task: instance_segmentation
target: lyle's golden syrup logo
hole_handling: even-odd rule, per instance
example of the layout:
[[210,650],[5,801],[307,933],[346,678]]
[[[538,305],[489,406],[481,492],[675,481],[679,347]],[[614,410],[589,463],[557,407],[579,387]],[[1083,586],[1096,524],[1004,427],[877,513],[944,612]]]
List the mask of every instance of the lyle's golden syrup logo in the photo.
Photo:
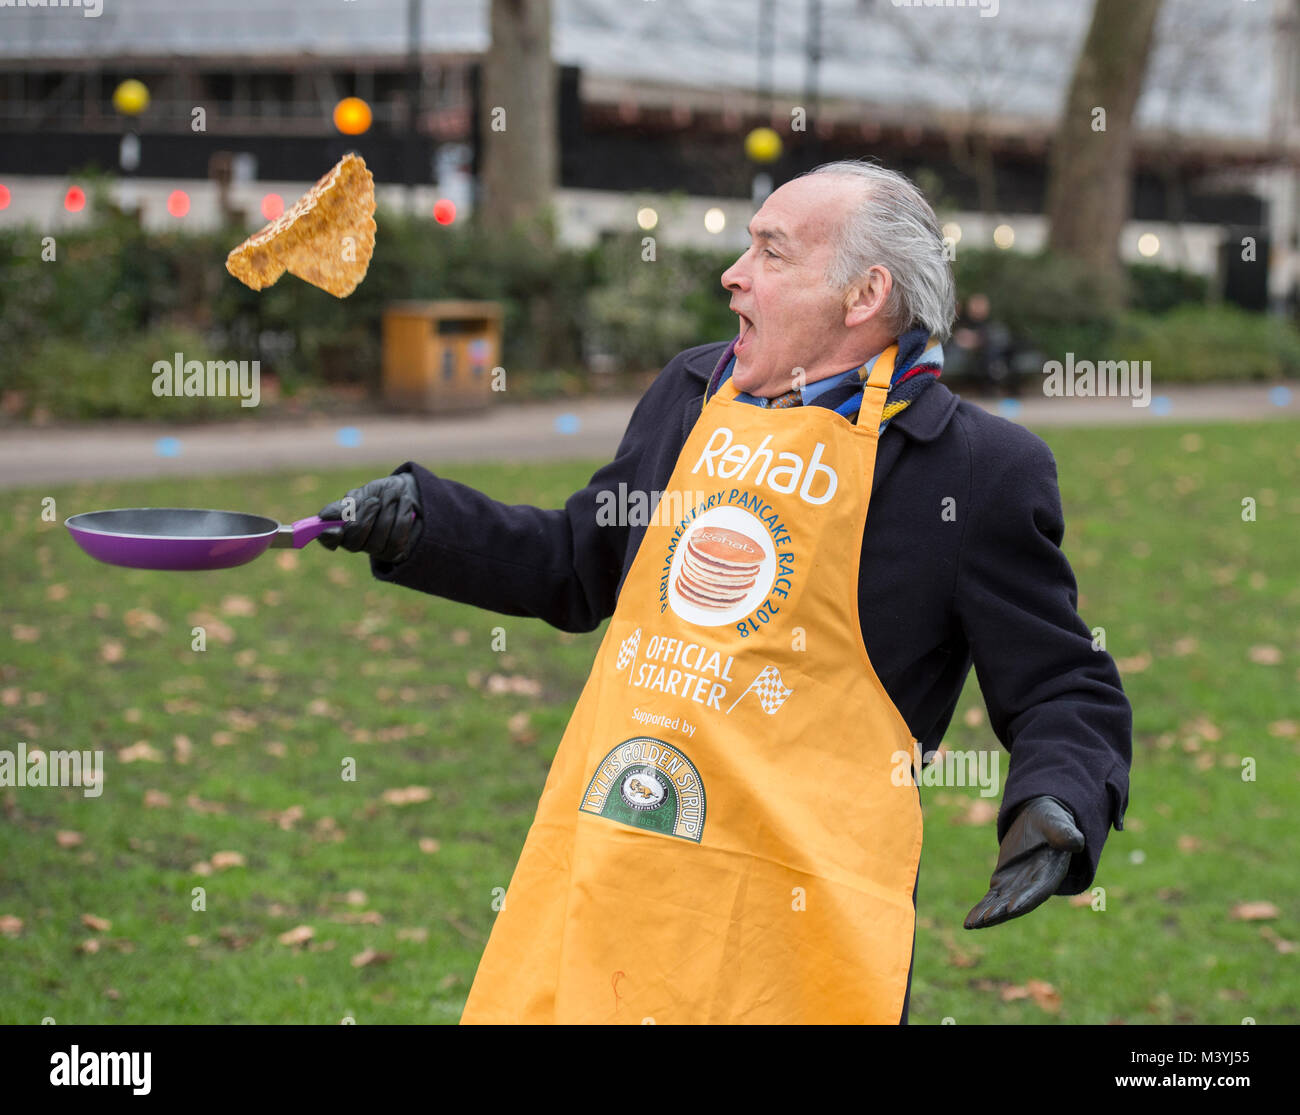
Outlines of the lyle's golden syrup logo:
[[651,737],[635,737],[619,744],[606,755],[591,778],[579,808],[583,811],[627,825],[697,842],[701,840],[705,816],[705,793],[698,771],[683,752],[662,740]]

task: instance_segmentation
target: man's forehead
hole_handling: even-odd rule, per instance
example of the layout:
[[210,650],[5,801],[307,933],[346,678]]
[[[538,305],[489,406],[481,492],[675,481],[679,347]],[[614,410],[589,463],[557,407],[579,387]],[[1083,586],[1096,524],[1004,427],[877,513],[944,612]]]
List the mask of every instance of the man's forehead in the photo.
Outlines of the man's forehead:
[[765,238],[795,246],[809,246],[829,238],[837,220],[851,201],[855,184],[834,176],[812,176],[787,183],[771,195],[752,219],[747,229],[752,239]]

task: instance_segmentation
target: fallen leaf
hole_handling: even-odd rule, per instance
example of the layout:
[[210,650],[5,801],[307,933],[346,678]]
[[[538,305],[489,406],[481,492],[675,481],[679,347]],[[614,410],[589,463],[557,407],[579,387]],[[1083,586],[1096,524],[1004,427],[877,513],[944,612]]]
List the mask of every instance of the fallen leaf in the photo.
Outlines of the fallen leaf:
[[256,612],[256,607],[253,601],[247,597],[239,595],[228,595],[222,599],[220,607],[222,612],[228,615],[239,616],[253,616]]
[[207,861],[201,861],[193,865],[191,869],[192,873],[202,876],[210,876],[214,870],[212,866]]
[[212,867],[218,869],[225,869],[233,867],[241,867],[247,865],[244,856],[236,851],[220,851],[212,855],[210,861]]
[[392,953],[379,952],[371,948],[367,948],[353,956],[350,962],[352,967],[357,968],[384,963],[392,959]]
[[239,732],[250,732],[255,730],[259,724],[257,717],[242,709],[232,708],[226,713],[226,722],[231,730]]
[[538,696],[541,692],[541,684],[535,680],[519,675],[502,675],[493,673],[487,677],[487,690],[489,694],[512,693],[527,696]]
[[77,946],[77,950],[86,954],[96,954],[100,949],[100,941],[95,938],[87,938]]
[[145,791],[143,803],[145,808],[164,808],[171,806],[171,797],[167,793],[153,789],[149,789]]
[[0,915],[0,934],[11,937],[19,936],[24,926],[24,920],[14,915]]
[[389,804],[400,805],[412,804],[430,800],[433,795],[432,790],[426,787],[418,786],[410,786],[403,788],[397,788],[386,790],[381,795],[383,801]]
[[53,602],[58,602],[67,598],[69,591],[66,585],[62,584],[50,584],[46,590],[46,595],[47,599]]
[[193,746],[188,736],[182,734],[174,735],[173,742],[174,752],[176,761],[180,764],[185,764],[189,762],[192,756],[193,750]]
[[120,661],[124,655],[123,644],[117,639],[108,639],[101,644],[99,654],[102,661],[110,664]]
[[427,854],[432,854],[437,853],[440,849],[440,844],[437,839],[429,837],[423,837],[419,839],[418,845],[421,852]]
[[129,609],[123,616],[123,621],[132,634],[142,635],[148,632],[153,632],[157,633],[165,631],[166,626],[159,616],[145,609]]
[[59,847],[66,848],[70,848],[80,846],[84,841],[84,837],[80,832],[69,830],[60,830],[56,832],[56,842]]
[[1151,657],[1148,653],[1144,652],[1135,656],[1116,660],[1117,668],[1123,673],[1139,673],[1144,671],[1151,665]]
[[1233,907],[1231,915],[1234,920],[1260,920],[1273,919],[1279,916],[1278,908],[1270,902],[1264,901],[1240,903]]
[[367,895],[363,890],[357,889],[351,889],[344,896],[344,901],[348,904],[354,906],[365,906],[367,899]]
[[962,815],[954,819],[954,823],[966,825],[984,825],[996,820],[998,813],[998,806],[985,798],[972,798]]
[[112,987],[105,989],[104,993],[105,997],[111,1000],[116,1001],[121,999],[121,992],[118,990]]
[[1280,937],[1270,926],[1261,926],[1260,931],[1261,938],[1272,943],[1279,954],[1290,954],[1300,949],[1300,945]]
[[1059,1011],[1062,1001],[1060,993],[1050,984],[1044,981],[1031,979],[1026,983],[1030,995],[1040,1008],[1051,1013],[1055,1013]]
[[141,740],[130,746],[118,751],[118,760],[123,763],[129,763],[138,761],[161,762],[163,758],[162,754],[145,740]]
[[22,693],[20,689],[16,687],[8,687],[0,691],[0,704],[6,707],[13,707],[19,704],[21,700]]
[[1185,853],[1194,853],[1199,851],[1202,846],[1200,839],[1194,836],[1185,834],[1179,836],[1177,840],[1177,846],[1179,850]]
[[384,921],[382,914],[377,911],[346,911],[335,916],[332,920],[344,924],[381,925]]
[[398,929],[396,933],[396,939],[400,941],[409,941],[417,943],[422,943],[427,941],[428,937],[428,932],[427,928],[421,927],[408,928]]
[[186,799],[186,807],[203,814],[222,814],[226,813],[226,808],[222,803],[205,801],[194,794],[189,794]]
[[286,551],[277,554],[275,559],[277,567],[283,571],[293,571],[297,569],[299,561],[297,554],[291,551]]
[[301,925],[279,935],[277,939],[281,944],[293,946],[303,944],[310,940],[314,937],[314,930],[311,926]]
[[1251,661],[1257,664],[1272,665],[1280,664],[1282,657],[1282,653],[1277,647],[1266,644],[1256,644],[1249,648],[1248,655]]
[[284,831],[290,831],[294,824],[304,816],[304,809],[299,805],[293,805],[280,813],[271,815],[278,825]]
[[513,742],[520,744],[527,744],[536,740],[538,736],[537,732],[530,727],[530,714],[526,711],[521,711],[511,716],[506,724]]
[[1268,730],[1271,735],[1280,738],[1288,738],[1297,735],[1298,729],[1297,722],[1292,720],[1282,720],[1273,722],[1268,725]]
[[453,644],[459,646],[467,645],[470,641],[471,636],[468,630],[461,628],[455,628],[451,633],[450,637]]
[[235,640],[235,630],[213,613],[205,611],[196,611],[187,617],[191,626],[199,626],[204,629],[206,637],[227,646]]

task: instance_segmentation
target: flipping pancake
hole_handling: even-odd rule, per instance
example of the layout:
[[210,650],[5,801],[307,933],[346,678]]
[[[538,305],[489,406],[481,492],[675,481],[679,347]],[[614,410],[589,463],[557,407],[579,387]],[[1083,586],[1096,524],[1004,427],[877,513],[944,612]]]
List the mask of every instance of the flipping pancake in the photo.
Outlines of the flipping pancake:
[[286,271],[342,299],[351,293],[366,275],[376,239],[374,178],[359,155],[349,153],[283,214],[229,253],[226,263],[227,271],[253,290],[261,290],[274,283]]

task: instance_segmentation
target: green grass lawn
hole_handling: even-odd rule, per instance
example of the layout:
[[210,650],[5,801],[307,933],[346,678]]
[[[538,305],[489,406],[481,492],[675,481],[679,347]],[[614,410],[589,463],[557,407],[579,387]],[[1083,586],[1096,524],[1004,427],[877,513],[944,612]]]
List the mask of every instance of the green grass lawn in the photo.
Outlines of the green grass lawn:
[[[0,788],[0,1023],[290,1022],[455,1022],[494,917],[494,889],[507,885],[549,765],[604,630],[578,636],[374,582],[362,557],[311,546],[300,552],[273,551],[242,569],[196,574],[120,570],[92,562],[73,545],[61,521],[79,511],[118,506],[217,506],[295,519],[396,463],[329,473],[92,484],[10,494],[0,512],[0,747],[103,749],[105,793],[90,799],[76,789]],[[1300,794],[1300,563],[1296,559],[1300,422],[1050,431],[1066,507],[1066,550],[1078,574],[1083,619],[1104,629],[1135,710],[1135,767],[1125,833],[1112,833],[1099,872],[1105,911],[1057,898],[1023,918],[972,934],[960,922],[984,891],[996,856],[992,812],[975,789],[927,786],[912,1021],[1047,1023],[1300,1022],[1300,898],[1292,859]],[[440,468],[506,502],[559,506],[601,462]],[[952,748],[995,748],[973,673],[945,743]],[[57,522],[41,521],[44,496],[57,499]],[[193,626],[206,627],[207,650],[191,650]],[[1256,521],[1242,521],[1244,497],[1256,500]],[[1255,759],[1256,779],[1242,780],[1242,757]],[[492,649],[495,627],[505,629],[506,650]],[[356,781],[340,777],[346,759],[356,761]]]

